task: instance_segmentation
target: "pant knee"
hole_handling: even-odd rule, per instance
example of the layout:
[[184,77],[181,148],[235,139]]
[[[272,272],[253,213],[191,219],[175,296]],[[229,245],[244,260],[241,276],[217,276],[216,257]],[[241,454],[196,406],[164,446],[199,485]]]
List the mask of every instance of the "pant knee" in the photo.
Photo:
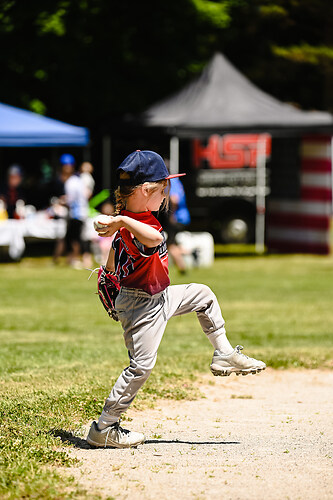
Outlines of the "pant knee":
[[204,332],[208,335],[220,329],[224,328],[224,321],[219,304],[217,298],[212,290],[206,285],[201,285],[200,289],[201,291],[201,301],[202,307],[197,313],[198,318]]
[[213,292],[207,285],[202,284],[198,286],[197,297],[197,303],[201,305],[201,307],[200,312],[204,312],[209,309],[213,307],[217,304],[217,299],[214,293]]
[[204,284],[195,284],[197,297],[200,297],[200,302],[206,303],[204,302],[206,302],[210,303],[212,300],[216,300],[216,296],[210,288],[210,287]]
[[130,365],[128,369],[133,377],[138,380],[142,380],[143,381],[147,380],[151,373],[155,365],[156,361],[156,357],[152,359],[141,360],[137,361],[132,359]]

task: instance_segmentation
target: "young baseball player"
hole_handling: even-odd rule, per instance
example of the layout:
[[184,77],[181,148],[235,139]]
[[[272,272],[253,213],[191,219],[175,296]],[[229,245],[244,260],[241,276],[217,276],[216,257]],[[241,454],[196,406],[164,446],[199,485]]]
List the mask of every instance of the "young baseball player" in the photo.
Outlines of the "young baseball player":
[[165,239],[161,225],[151,213],[158,211],[168,198],[168,180],[174,176],[170,175],[161,156],[151,151],[136,151],[129,155],[121,164],[117,170],[119,187],[116,192],[116,215],[108,218],[108,223],[98,224],[97,232],[106,238],[115,235],[105,268],[100,268],[99,280],[108,273],[114,273],[119,281],[120,290],[115,301],[115,310],[124,331],[124,337],[129,356],[129,366],[124,369],[111,391],[98,422],[92,423],[87,439],[88,443],[97,447],[113,447],[122,448],[136,446],[145,441],[144,434],[123,429],[119,424],[120,415],[126,411],[140,389],[149,376],[156,362],[158,348],[168,321],[171,317],[195,312],[203,330],[215,350],[211,366],[214,375],[226,376],[233,372],[239,374],[257,373],[266,368],[265,363],[248,357],[241,353],[242,346],[232,347],[227,339],[224,320],[216,297],[208,286],[194,283],[170,286],[168,271],[168,258]]

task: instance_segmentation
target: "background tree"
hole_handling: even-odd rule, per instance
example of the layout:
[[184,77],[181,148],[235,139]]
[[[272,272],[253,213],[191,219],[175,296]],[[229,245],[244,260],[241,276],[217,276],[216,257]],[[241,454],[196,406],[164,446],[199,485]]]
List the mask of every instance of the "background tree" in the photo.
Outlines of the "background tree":
[[220,44],[231,59],[253,81],[262,88],[283,101],[289,101],[305,109],[315,108],[333,111],[332,73],[333,67],[333,4],[328,0],[281,0],[272,2],[259,0],[233,3],[230,10],[232,22],[220,39]]
[[199,73],[215,51],[221,51],[258,86],[282,100],[292,102],[304,108],[333,109],[331,83],[333,50],[332,45],[332,9],[330,0],[276,0],[272,2],[260,0],[171,0],[167,2],[124,0],[58,0],[23,2],[16,0],[1,0],[0,5],[0,61],[2,72],[0,83],[0,101],[33,110],[66,121],[93,128],[106,117],[140,112],[149,105],[177,90]]

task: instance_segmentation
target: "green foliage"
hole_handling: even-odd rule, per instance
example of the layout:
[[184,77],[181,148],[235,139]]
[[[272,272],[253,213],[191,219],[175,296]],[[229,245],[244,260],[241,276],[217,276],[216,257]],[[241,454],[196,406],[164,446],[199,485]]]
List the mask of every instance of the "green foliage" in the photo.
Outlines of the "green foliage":
[[226,28],[230,23],[231,19],[229,13],[229,1],[216,2],[209,0],[192,0],[195,7],[198,12],[202,18],[210,22],[214,26],[218,28]]
[[259,8],[260,13],[263,17],[267,17],[282,18],[282,17],[287,18],[288,16],[288,12],[283,6],[275,4],[268,4],[266,5],[261,5]]
[[10,33],[14,28],[14,26],[12,22],[12,19],[9,13],[10,9],[14,6],[15,2],[15,0],[10,0],[6,1],[3,1],[1,5],[0,16],[0,32],[6,33]]
[[[0,402],[0,497],[5,499],[24,498],[58,499],[84,497],[85,493],[77,489],[74,483],[55,472],[54,466],[69,467],[73,462],[65,449],[70,445],[84,446],[82,426],[100,414],[104,400],[120,372],[128,362],[120,325],[108,319],[95,293],[96,280],[87,281],[88,273],[63,267],[52,267],[49,259],[26,259],[18,264],[1,264],[2,284],[0,310]],[[333,350],[331,341],[333,318],[332,258],[309,256],[249,256],[218,258],[211,269],[192,269],[186,277],[186,282],[202,282],[210,286],[218,297],[226,320],[228,336],[233,345],[243,343],[246,353],[258,357],[274,368],[299,368],[332,367]],[[200,397],[197,381],[201,374],[208,372],[213,348],[202,333],[197,317],[193,314],[170,319],[160,347],[157,364],[151,376],[134,401],[134,408],[142,409],[152,406],[158,398],[183,400]],[[174,285],[185,281],[172,267],[171,274]]]
[[[23,2],[8,0],[0,3],[0,62],[2,70],[0,85],[2,102],[44,113],[55,118],[92,127],[107,117],[141,112],[151,104],[179,89],[196,76],[216,51],[221,51],[257,85],[283,101],[298,102],[302,107],[323,109],[331,105],[331,85],[327,84],[332,47],[330,19],[333,7],[324,0],[310,0],[306,2],[291,0],[277,0],[273,3],[262,0],[179,0],[175,2],[162,2],[126,0],[119,2],[104,0],[70,2],[65,0]],[[315,62],[310,80],[308,73],[308,61]],[[307,85],[298,85],[306,79]]]
[[314,47],[307,44],[302,44],[298,46],[285,47],[273,46],[272,49],[273,53],[278,56],[283,57],[292,61],[300,63],[309,63],[315,65],[321,64],[324,61],[333,61],[333,47],[322,46]]
[[46,114],[46,108],[45,104],[38,99],[33,99],[30,102],[29,108],[34,112],[39,114],[44,115]]
[[55,13],[41,12],[38,16],[36,20],[36,24],[39,28],[39,34],[41,35],[49,33],[52,33],[60,37],[65,35],[66,29],[64,19],[67,10],[70,2],[62,2],[64,8],[59,8]]

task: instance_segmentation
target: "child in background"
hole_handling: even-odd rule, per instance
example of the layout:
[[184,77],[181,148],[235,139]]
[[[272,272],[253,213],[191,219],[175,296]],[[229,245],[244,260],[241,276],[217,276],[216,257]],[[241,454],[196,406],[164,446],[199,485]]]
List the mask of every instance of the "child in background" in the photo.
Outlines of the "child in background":
[[179,178],[174,178],[170,180],[170,190],[169,195],[170,207],[170,211],[166,229],[168,237],[167,242],[168,253],[171,255],[172,259],[178,270],[183,275],[186,271],[186,265],[184,257],[184,250],[181,245],[178,244],[176,236],[180,232],[185,230],[191,219],[189,211],[187,207],[184,188]]
[[[97,234],[95,238],[94,236],[92,243],[93,243],[94,253],[95,260],[100,264],[104,264],[107,261],[110,249],[114,236],[107,238],[102,237]],[[105,201],[100,208],[100,213],[104,215],[114,215],[114,205],[109,201]]]
[[240,345],[233,349],[226,336],[225,325],[217,299],[208,286],[194,283],[170,286],[167,249],[162,227],[152,213],[158,211],[168,199],[169,179],[183,174],[170,175],[161,156],[151,151],[136,151],[128,156],[117,169],[119,187],[116,192],[116,207],[115,216],[98,232],[101,236],[108,237],[115,235],[104,271],[116,273],[121,287],[115,303],[116,310],[124,332],[124,338],[129,356],[129,366],[124,369],[111,391],[98,422],[93,422],[87,437],[88,444],[98,447],[113,447],[122,448],[136,446],[144,442],[145,438],[142,433],[130,431],[121,427],[119,421],[121,414],[127,410],[137,393],[149,376],[156,362],[158,348],[168,321],[171,317],[195,312],[203,330],[215,350],[211,366],[214,375],[226,376],[233,372],[237,374],[257,373],[267,368],[264,362],[242,355]]

